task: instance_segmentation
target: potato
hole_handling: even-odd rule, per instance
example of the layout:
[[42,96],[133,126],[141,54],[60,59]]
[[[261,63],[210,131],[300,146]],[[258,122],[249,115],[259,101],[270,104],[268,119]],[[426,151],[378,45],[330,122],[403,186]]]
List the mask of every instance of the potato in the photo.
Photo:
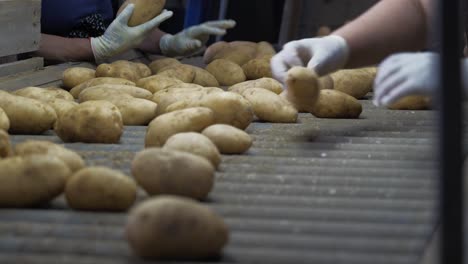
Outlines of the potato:
[[175,89],[170,92],[166,93],[160,93],[156,94],[152,97],[153,102],[158,102],[157,116],[159,115],[167,113],[167,107],[174,103],[181,101],[189,100],[189,101],[193,100],[197,100],[205,95],[213,93],[220,93],[225,91],[218,88],[216,89],[207,89],[203,88],[198,90],[182,89]]
[[274,79],[264,77],[266,78],[260,78],[260,79],[243,82],[230,87],[227,91],[235,92],[240,94],[245,90],[251,88],[262,88],[268,90],[277,94],[279,94],[284,91],[283,90],[283,86],[281,83]]
[[336,90],[321,90],[319,98],[311,113],[315,116],[321,118],[358,118],[362,111],[362,107],[358,100],[351,96]]
[[225,48],[218,52],[213,58],[214,60],[219,59],[224,59],[235,63],[240,66],[244,65],[245,64],[249,61],[255,58],[255,56],[257,52],[257,47],[255,43],[252,44],[254,45],[243,44],[243,43],[239,45],[231,45],[234,43],[231,43],[229,48]]
[[79,101],[83,102],[91,100],[98,100],[105,99],[101,96],[106,96],[113,93],[119,94],[121,92],[129,95],[136,98],[149,99],[154,95],[147,90],[133,86],[123,85],[103,84],[105,85],[100,85],[87,88],[82,91],[78,97]]
[[214,114],[212,110],[202,107],[195,107],[172,112],[156,117],[149,125],[146,133],[145,144],[146,147],[159,147],[164,145],[168,138],[175,134],[183,132],[200,132],[205,128],[215,123]]
[[73,96],[74,98],[78,98],[79,94],[85,89],[94,86],[105,84],[117,84],[135,86],[135,83],[122,78],[102,77],[98,77],[100,78],[95,78],[85,82],[79,85],[74,87],[70,92]]
[[214,183],[214,168],[208,160],[202,157],[189,153],[172,150],[166,150],[158,148],[149,148],[136,154],[131,167],[132,174],[140,186],[150,195],[170,194],[188,197],[201,200],[206,198],[213,187]]
[[157,75],[164,76],[171,78],[174,78],[186,83],[192,83],[195,78],[196,73],[194,69],[190,66],[188,65],[181,64],[179,65],[171,65],[160,70]]
[[221,161],[221,156],[219,151],[214,143],[210,139],[200,133],[190,132],[184,133],[179,133],[172,136],[167,140],[162,149],[171,150],[175,150],[189,153],[200,156],[207,159],[216,168],[218,167]]
[[412,95],[411,96],[407,96],[402,98],[393,104],[387,107],[390,109],[393,110],[426,110],[430,109],[430,98],[426,96]]
[[255,58],[260,59],[271,59],[276,53],[275,49],[273,47],[270,43],[264,41],[257,43],[257,51],[255,57]]
[[81,67],[74,67],[66,69],[63,73],[62,78],[63,87],[68,90],[69,90],[78,85],[82,83],[91,79],[95,78],[95,71],[96,70],[87,68]]
[[137,98],[131,98],[114,97],[105,100],[114,104],[119,110],[122,116],[123,124],[131,126],[140,126],[149,124],[157,115],[157,104],[151,101],[143,99]]
[[294,67],[289,70],[287,75],[286,82],[287,89],[280,95],[282,96],[292,103],[295,108],[300,112],[312,112],[319,96],[319,87],[318,78],[315,72],[307,68],[303,67]]
[[247,79],[252,80],[259,79],[264,77],[268,77],[270,78],[272,77],[272,73],[270,63],[270,58],[261,58],[259,59],[255,59],[251,60],[242,66],[242,68],[247,78]]
[[242,94],[250,103],[252,105],[254,113],[260,120],[269,122],[278,123],[297,123],[298,112],[290,102],[278,95],[270,91],[260,88],[251,88],[246,90]]
[[218,81],[220,85],[224,86],[228,86],[243,82],[247,79],[241,67],[238,65],[228,60],[221,59],[217,59],[210,63],[205,69],[212,74]]
[[61,116],[58,120],[55,127],[55,132],[63,141],[68,142],[101,143],[118,143],[123,132],[123,126],[122,115],[116,106],[109,102],[103,101],[88,101],[73,108]]
[[161,58],[163,59],[158,59],[151,62],[148,66],[151,70],[152,74],[156,74],[162,69],[169,66],[182,64],[176,59],[172,58]]
[[32,156],[20,157],[16,156],[0,160],[0,179],[2,183],[0,186],[0,207],[28,207],[40,205],[49,202],[62,193],[67,179],[71,175],[71,171],[66,164],[56,157],[39,155],[30,155]]
[[367,68],[356,69],[346,70],[341,70],[334,73],[330,75],[333,80],[333,84],[334,89],[345,93],[352,96],[357,99],[361,99],[371,91],[372,91],[373,83],[377,72],[377,68],[373,67],[369,67]]
[[0,159],[8,157],[13,155],[13,151],[11,146],[9,134],[4,130],[0,129]]
[[72,95],[68,92],[62,89],[50,87],[50,88],[28,87],[14,91],[13,94],[19,96],[26,97],[44,102],[55,99],[59,99],[71,101],[75,101]]
[[70,101],[62,99],[53,99],[48,101],[47,100],[47,104],[52,107],[55,111],[57,115],[57,119],[58,118],[69,110],[78,105],[79,104],[73,101]]
[[[182,83],[180,84],[175,84],[167,87],[166,89],[171,89],[188,88],[195,88],[200,89],[207,88],[209,87],[204,87],[200,85],[192,83]],[[215,87],[219,89],[221,88]],[[212,88],[211,86],[210,88]]]
[[9,132],[15,134],[40,134],[52,128],[57,118],[57,116],[53,108],[46,104],[34,99],[13,95],[3,91],[0,91],[0,107],[4,110],[10,121],[10,127]]
[[[8,117],[5,111],[1,108],[0,109],[0,130],[3,130],[8,131],[10,127],[10,122]],[[0,96],[2,95],[1,93]]]
[[136,85],[137,86],[145,89],[149,91],[154,94],[155,93],[161,90],[163,90],[169,87],[174,85],[183,84],[183,82],[177,79],[158,75],[154,75],[154,76],[147,77],[139,80]]
[[213,110],[216,123],[227,124],[232,125],[238,128],[243,129],[247,128],[253,120],[253,109],[249,102],[240,95],[235,93],[227,92],[222,92],[218,93],[212,93],[204,95],[197,100],[184,100],[171,104],[166,108],[166,112],[170,112],[191,107],[206,107]]
[[215,56],[223,49],[229,46],[229,43],[223,41],[219,41],[209,46],[205,51],[203,58],[204,63],[207,64],[211,63],[214,59]]
[[196,67],[193,67],[193,68],[195,72],[195,76],[192,83],[197,84],[206,87],[219,87],[220,85],[217,79],[211,73],[204,69]]
[[77,172],[70,177],[65,186],[65,197],[69,206],[74,209],[80,210],[101,211],[125,211],[135,202],[137,194],[137,187],[135,182],[129,177],[119,171],[103,167],[88,167]]
[[135,83],[140,79],[147,77],[151,75],[151,70],[145,65],[141,63],[137,63],[123,60],[119,60],[109,64],[104,63],[99,65],[96,70],[96,77],[110,77],[121,78],[126,79]]
[[129,4],[133,4],[135,5],[133,13],[130,18],[128,22],[128,26],[133,27],[143,24],[151,20],[160,14],[164,8],[166,0],[126,0],[118,10],[118,14],[123,11],[125,7]]
[[229,238],[229,232],[228,228],[222,219],[207,207],[193,200],[185,198],[165,195],[147,200],[131,210],[125,229],[126,237],[131,247],[136,254],[145,258],[172,259],[202,259],[219,256],[222,249],[227,243]]
[[244,131],[239,129],[232,126],[221,124],[216,124],[205,128],[202,132],[202,134],[209,138],[217,147],[220,153],[225,154],[241,154],[247,151],[252,145],[252,139],[249,134]]
[[75,172],[85,167],[85,163],[83,159],[79,154],[64,147],[53,143],[48,141],[32,140],[28,140],[23,142],[15,145],[14,151],[17,156],[42,155],[48,155],[56,157],[63,161],[69,168],[71,172]]
[[319,89],[333,89],[334,87],[333,79],[332,79],[330,75],[328,75],[318,78],[318,83]]

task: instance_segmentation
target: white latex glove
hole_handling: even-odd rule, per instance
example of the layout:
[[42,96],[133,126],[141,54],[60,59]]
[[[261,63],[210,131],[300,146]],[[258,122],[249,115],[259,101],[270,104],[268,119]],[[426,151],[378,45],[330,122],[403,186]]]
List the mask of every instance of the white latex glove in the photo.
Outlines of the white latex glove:
[[439,81],[439,55],[435,53],[427,52],[421,53],[402,53],[390,56],[382,62],[378,69],[378,73],[374,82],[374,104],[377,106],[387,106],[395,102],[402,97],[410,95],[430,95],[438,89]]
[[119,54],[137,46],[147,37],[148,33],[158,26],[164,21],[168,19],[173,15],[172,11],[163,10],[161,14],[146,23],[133,27],[128,26],[128,21],[133,13],[134,8],[134,4],[128,4],[125,8],[110,25],[102,36],[94,38],[91,38],[91,46],[95,59],[98,64],[103,62],[107,59],[111,57]]
[[324,75],[342,68],[345,64],[348,58],[349,52],[349,48],[346,42],[342,37],[336,35],[332,35],[321,38],[312,38],[289,42],[282,48],[284,49],[272,58],[271,63],[272,71],[274,78],[284,83],[286,75],[289,69],[295,66],[307,67],[313,70],[319,75]]
[[180,32],[175,35],[167,34],[162,37],[160,41],[160,48],[163,55],[172,57],[179,56],[186,56],[194,54],[202,50],[211,35],[221,36],[226,34],[226,30],[235,27],[236,23],[234,20],[221,20],[217,21],[213,21],[202,23],[202,24],[190,27]]

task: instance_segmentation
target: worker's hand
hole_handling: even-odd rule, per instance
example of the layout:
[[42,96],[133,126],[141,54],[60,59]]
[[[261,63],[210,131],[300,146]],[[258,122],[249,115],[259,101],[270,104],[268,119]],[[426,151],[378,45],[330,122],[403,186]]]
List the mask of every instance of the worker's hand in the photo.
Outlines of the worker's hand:
[[190,27],[180,32],[175,35],[167,34],[162,37],[160,41],[160,48],[163,55],[172,57],[179,56],[186,56],[194,54],[202,50],[211,35],[221,36],[226,34],[226,30],[235,27],[236,23],[234,20],[222,20],[218,21],[213,21]]
[[391,56],[382,62],[378,69],[378,73],[374,82],[374,104],[377,106],[387,106],[395,102],[402,97],[410,95],[429,95],[437,90],[439,83],[439,72],[438,68],[439,62],[439,54],[428,52],[422,53],[402,53]]
[[283,48],[283,50],[273,57],[271,62],[272,72],[276,79],[284,83],[286,75],[289,69],[295,66],[307,67],[315,71],[319,75],[324,75],[342,68],[345,64],[348,58],[349,49],[347,43],[342,37],[333,35],[321,38],[316,38],[304,39],[287,43]]
[[111,57],[119,54],[137,46],[146,38],[148,33],[158,26],[164,21],[168,19],[173,15],[172,11],[163,10],[161,14],[146,23],[133,27],[128,26],[128,21],[133,13],[134,8],[134,4],[128,4],[125,8],[110,25],[102,36],[94,38],[91,38],[91,45],[94,56],[97,63],[101,63]]

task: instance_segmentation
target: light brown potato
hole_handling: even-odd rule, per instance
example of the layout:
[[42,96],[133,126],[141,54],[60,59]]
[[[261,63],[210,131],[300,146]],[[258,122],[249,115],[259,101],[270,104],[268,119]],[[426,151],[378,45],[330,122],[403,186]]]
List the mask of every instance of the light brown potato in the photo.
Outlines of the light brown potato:
[[255,57],[255,58],[260,59],[271,59],[276,53],[275,49],[274,48],[270,43],[264,41],[257,43],[257,51]]
[[244,91],[241,95],[249,101],[252,106],[254,113],[260,120],[275,123],[297,123],[298,112],[290,102],[278,95],[270,91],[260,88],[251,88]]
[[333,80],[330,75],[328,75],[318,78],[318,83],[319,89],[333,89],[334,86],[333,81]]
[[9,134],[4,130],[0,129],[0,159],[8,157],[13,155],[13,152],[10,140]]
[[61,116],[56,123],[55,130],[56,134],[65,142],[103,143],[118,143],[123,132],[123,126],[122,115],[116,106],[109,102],[105,101],[88,101],[73,108]]
[[227,92],[221,92],[219,93],[212,93],[204,95],[197,100],[184,100],[171,104],[166,108],[166,112],[170,112],[191,107],[205,107],[209,108],[213,111],[216,123],[227,124],[232,125],[238,128],[243,129],[247,128],[253,120],[253,109],[249,102],[240,95],[235,93]]
[[317,117],[322,118],[359,118],[362,111],[362,106],[357,99],[351,96],[336,90],[321,90],[319,98],[313,109],[312,114]]
[[202,132],[202,134],[209,138],[217,147],[221,154],[241,154],[246,152],[252,145],[253,141],[249,134],[244,131],[232,126],[221,124],[216,124],[205,128]]
[[107,96],[113,94],[113,93],[117,94],[124,93],[129,95],[135,98],[149,99],[154,95],[149,91],[135,86],[121,85],[105,84],[91,87],[83,90],[78,97],[79,101],[83,102],[91,100],[101,100],[106,98],[102,96]]
[[95,71],[96,70],[82,67],[73,67],[67,69],[63,72],[62,79],[63,87],[67,90],[69,90],[78,85],[91,79],[95,78]]
[[183,82],[177,79],[158,75],[154,75],[154,76],[147,77],[139,80],[136,85],[149,91],[154,94],[155,93],[162,90],[174,85],[178,85],[183,84]]
[[352,96],[357,99],[360,99],[367,95],[372,89],[374,80],[376,75],[377,69],[376,67],[370,67],[366,68],[346,70],[341,70],[334,73],[330,75],[333,80],[333,89],[337,90]]
[[170,194],[188,197],[201,200],[206,198],[213,187],[214,183],[214,174],[215,170],[211,163],[205,158],[189,153],[172,150],[166,150],[158,148],[150,148],[137,153],[132,163],[132,174],[140,186],[151,196],[165,194]]
[[137,191],[136,183],[129,177],[117,170],[110,169],[105,167],[88,167],[73,174],[67,182],[65,188],[65,197],[69,206],[74,209],[78,210],[101,211],[124,211],[130,208],[136,199]]
[[0,107],[4,110],[10,121],[10,127],[9,132],[13,134],[40,134],[52,128],[57,118],[57,116],[53,108],[46,104],[34,99],[13,95],[3,91],[0,91]]
[[204,63],[207,64],[211,63],[214,59],[214,56],[218,53],[223,49],[229,46],[229,43],[223,41],[219,41],[209,46],[206,50],[204,54],[203,59]]
[[160,147],[164,145],[168,138],[175,134],[183,132],[200,132],[205,128],[215,123],[214,114],[211,109],[203,107],[195,107],[172,112],[156,117],[149,125],[146,133],[145,144],[146,147]]
[[141,63],[137,63],[123,60],[119,60],[114,62],[110,64],[100,64],[97,68],[95,73],[96,77],[110,77],[121,78],[126,79],[135,83],[140,79],[147,77],[151,75],[151,70],[145,65]]
[[48,87],[50,88],[28,87],[14,91],[13,94],[20,96],[38,100],[44,102],[55,99],[60,99],[64,100],[73,101],[74,99],[72,95],[68,92],[62,89],[58,88]]
[[[3,130],[8,131],[10,127],[10,122],[8,117],[5,111],[1,108],[0,109],[0,130]],[[0,96],[2,95],[1,93]]]
[[198,100],[205,95],[213,93],[219,93],[224,92],[223,90],[218,88],[216,89],[208,89],[202,88],[204,89],[194,90],[182,89],[170,90],[172,92],[155,94],[152,98],[153,102],[158,102],[157,115],[168,113],[167,108],[172,104],[180,101],[193,100]]
[[85,167],[85,163],[83,159],[79,154],[64,147],[53,143],[48,141],[32,140],[28,140],[21,143],[15,145],[14,151],[17,156],[42,155],[50,155],[58,158],[64,162],[69,168],[73,173]]
[[407,96],[402,98],[393,104],[388,107],[389,109],[394,110],[429,110],[431,105],[430,98],[426,96],[413,95],[411,96]]
[[222,59],[217,59],[210,63],[205,69],[212,74],[218,81],[220,85],[225,86],[230,86],[239,83],[244,82],[246,79],[244,72],[240,66],[228,60]]
[[71,175],[71,171],[66,164],[56,157],[39,155],[32,155],[25,157],[10,157],[0,161],[0,178],[2,182],[0,185],[0,207],[28,207],[40,205],[49,202],[62,193],[67,179]]
[[266,78],[260,78],[260,79],[243,82],[232,86],[228,89],[228,91],[235,92],[240,94],[245,90],[251,88],[262,88],[268,90],[277,94],[279,94],[284,91],[283,90],[283,86],[281,83],[274,79],[264,77]]
[[317,101],[318,100],[320,88],[319,89],[318,77],[315,72],[307,68],[303,67],[292,67],[288,72],[286,80],[286,84],[287,88],[281,95],[289,101],[300,112],[312,112]]
[[137,98],[123,98],[114,97],[106,100],[114,104],[119,110],[122,116],[123,124],[130,126],[140,126],[149,124],[157,115],[157,104],[151,101],[143,99]]
[[128,26],[133,27],[143,24],[149,21],[157,16],[161,13],[165,6],[166,0],[126,0],[118,10],[118,14],[123,11],[128,4],[133,4],[135,5],[133,13],[130,18],[128,22]]
[[47,104],[52,107],[55,111],[57,115],[57,119],[58,118],[65,113],[74,107],[78,105],[79,104],[73,101],[70,101],[62,99],[53,99],[48,101],[47,100]]
[[223,59],[231,61],[235,63],[240,66],[255,58],[257,51],[257,47],[256,43],[251,44],[253,45],[242,43],[235,44],[231,42],[229,48],[225,48],[219,51],[213,58],[214,60],[219,59]]
[[187,132],[183,133],[179,133],[172,136],[167,140],[162,149],[175,150],[179,151],[186,152],[205,158],[216,168],[218,167],[221,161],[221,156],[219,151],[214,143],[210,139],[203,135],[199,133],[191,132]]
[[[227,244],[229,237],[229,230],[227,226],[221,218],[207,207],[193,200],[185,198],[165,195],[150,199],[140,204],[131,211],[126,226],[126,237],[131,247],[136,254],[145,258],[168,259],[203,259],[220,255],[223,247]],[[168,227],[171,227],[172,232],[168,232]]]
[[179,64],[181,65],[170,65],[160,70],[157,75],[164,76],[171,78],[174,78],[186,83],[192,83],[195,78],[196,73],[194,69],[189,65]]
[[202,85],[200,86],[207,87],[217,87],[221,86],[217,79],[211,73],[204,69],[196,67],[193,67],[193,68],[195,72],[195,76],[193,82],[195,84]]
[[148,66],[150,68],[153,75],[157,74],[160,70],[166,67],[174,65],[178,65],[182,63],[176,59],[172,58],[161,58],[163,59],[158,59],[151,62]]
[[268,77],[270,78],[272,77],[272,73],[270,63],[270,58],[262,58],[260,59],[255,59],[251,60],[242,66],[242,68],[248,80],[252,80],[259,79],[264,77]]
[[85,89],[94,86],[105,84],[115,84],[126,85],[135,86],[135,83],[125,79],[121,78],[103,77],[98,77],[100,78],[95,78],[85,82],[79,85],[74,87],[70,92],[73,96],[73,97],[77,99],[80,93]]

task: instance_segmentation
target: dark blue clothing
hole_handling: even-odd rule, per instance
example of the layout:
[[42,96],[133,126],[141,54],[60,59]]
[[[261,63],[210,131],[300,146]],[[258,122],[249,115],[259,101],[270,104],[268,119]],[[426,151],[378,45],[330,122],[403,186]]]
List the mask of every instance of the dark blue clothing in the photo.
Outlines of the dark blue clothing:
[[100,14],[104,20],[104,24],[107,26],[112,22],[114,15],[111,0],[42,0],[42,5],[41,32],[43,33],[62,36],[68,36],[73,29],[85,18],[95,14]]
[[216,19],[218,14],[219,5],[218,1],[206,0],[188,0],[187,5],[185,19],[184,28],[187,28],[191,26],[200,24],[209,20]]

